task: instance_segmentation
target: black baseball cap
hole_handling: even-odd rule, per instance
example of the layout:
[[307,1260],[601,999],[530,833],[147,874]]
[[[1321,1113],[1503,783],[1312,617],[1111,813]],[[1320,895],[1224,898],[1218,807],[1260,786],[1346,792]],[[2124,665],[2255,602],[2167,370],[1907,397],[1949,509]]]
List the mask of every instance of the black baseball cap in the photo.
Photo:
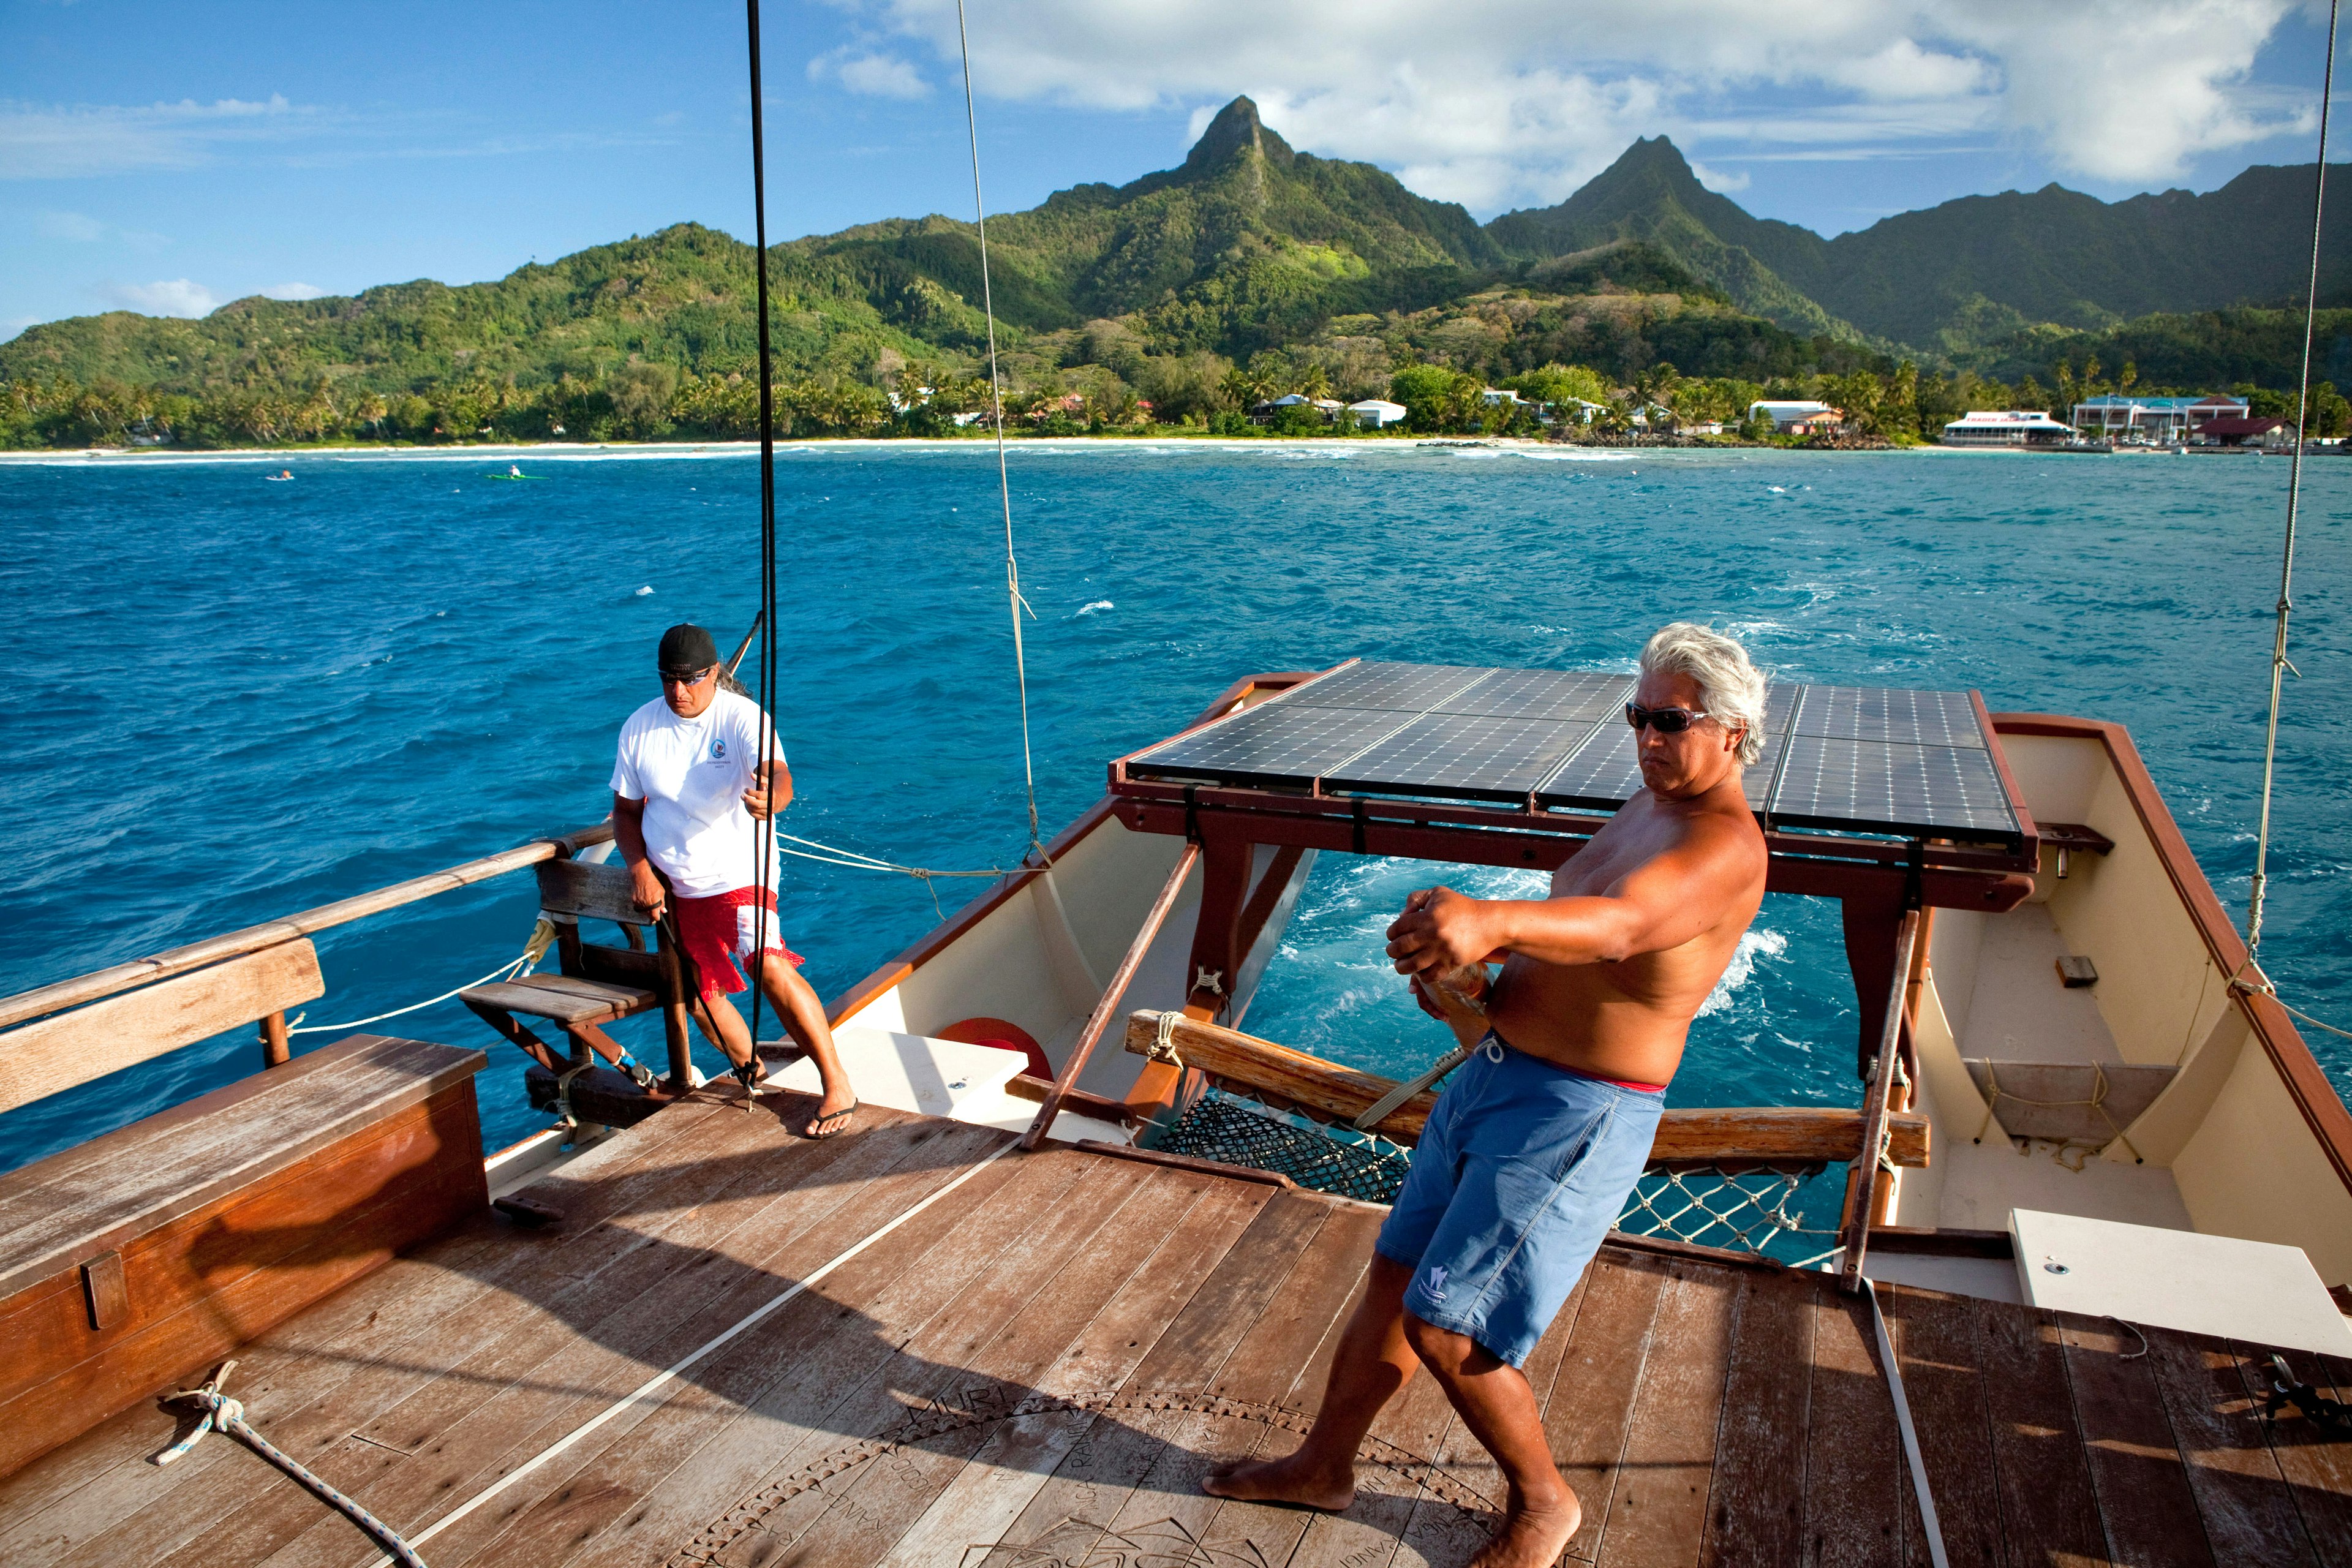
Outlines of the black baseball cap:
[[666,676],[698,676],[719,663],[719,658],[712,634],[707,628],[687,622],[668,628],[661,638],[657,658],[658,669]]

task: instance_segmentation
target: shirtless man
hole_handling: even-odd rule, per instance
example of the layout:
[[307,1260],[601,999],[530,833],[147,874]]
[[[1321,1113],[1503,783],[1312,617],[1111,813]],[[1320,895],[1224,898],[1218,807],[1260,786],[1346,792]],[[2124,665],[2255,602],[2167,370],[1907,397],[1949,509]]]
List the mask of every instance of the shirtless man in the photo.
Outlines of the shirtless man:
[[[1594,1254],[1643,1167],[1691,1020],[1719,978],[1764,896],[1768,850],[1741,790],[1742,769],[1760,756],[1764,683],[1738,644],[1692,623],[1675,623],[1649,640],[1628,721],[1636,726],[1643,787],[1554,877],[1547,900],[1480,900],[1442,887],[1415,892],[1388,933],[1394,965],[1475,1050],[1439,1098],[1375,1251],[1365,1287],[1336,1356],[1317,1421],[1298,1451],[1282,1459],[1221,1466],[1203,1483],[1211,1494],[1344,1510],[1354,1498],[1354,1456],[1381,1407],[1425,1364],[1508,1481],[1506,1518],[1473,1568],[1550,1568],[1579,1528],[1580,1503],[1550,1458],[1535,1397],[1520,1369]],[[1447,996],[1447,989],[1485,1003],[1486,1029]]]

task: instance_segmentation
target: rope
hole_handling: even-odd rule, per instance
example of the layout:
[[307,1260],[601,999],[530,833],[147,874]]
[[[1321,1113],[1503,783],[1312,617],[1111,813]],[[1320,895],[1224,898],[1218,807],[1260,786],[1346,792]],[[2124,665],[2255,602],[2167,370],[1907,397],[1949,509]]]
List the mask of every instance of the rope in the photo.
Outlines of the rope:
[[956,0],[971,161],[978,241],[987,332],[992,403],[1004,532],[1006,579],[1018,688],[1030,847],[1042,863],[1051,864],[1041,837],[1035,793],[1025,679],[1025,660],[1021,617],[1024,610],[1035,616],[1020,591],[1007,470],[1003,403],[990,273],[964,0]]
[[760,0],[746,0],[756,252],[757,340],[759,358],[761,641],[759,672],[760,748],[753,770],[768,769],[769,812],[753,823],[755,865],[754,937],[751,952],[750,1038],[754,1042],[751,1061],[735,1069],[745,1089],[747,1111],[759,1062],[756,1047],[765,987],[763,975],[773,868],[773,700],[776,692],[778,647],[772,371],[764,194],[764,149]]
[[1878,1350],[1885,1371],[1904,1451],[1920,1515],[1920,1521],[1933,1568],[1948,1568],[1948,1562],[1935,1501],[1899,1366],[1872,1280],[1864,1276],[1864,1290],[1870,1303]]
[[[288,1028],[289,1035],[346,1030],[412,1013],[455,998],[466,990],[509,977],[537,958],[544,950],[545,943],[535,938],[532,946],[513,960],[475,981],[462,984],[430,999],[357,1020],[341,1023]],[[298,1014],[292,1023],[297,1023],[307,1015]]]
[[[866,1237],[773,1296],[556,1441],[415,1535],[417,1543],[425,1542],[476,1511],[509,1488],[549,1464],[607,1424],[644,1404],[688,1369],[728,1345],[834,1272],[946,1197],[1019,1146],[1010,1140],[974,1164]],[[373,1561],[367,1568],[383,1568],[395,1558],[385,1556]],[[412,1555],[399,1561],[418,1568]]]
[[[2092,1097],[2084,1100],[2042,1100],[2002,1089],[1998,1082],[1997,1064],[1988,1058],[1983,1059],[1989,1090],[1986,1115],[1973,1142],[1979,1143],[1992,1122],[1998,1103],[2004,1098],[2021,1105],[2045,1109],[2087,1107],[2095,1110],[2110,1130],[2110,1139],[2094,1145],[2078,1140],[2057,1140],[2051,1157],[2063,1167],[2080,1173],[2090,1156],[2098,1152],[2109,1142],[2120,1141],[2137,1161],[2142,1157],[2105,1108],[2104,1100],[2109,1087],[2101,1062],[2091,1062],[2095,1076]],[[2085,1156],[2082,1162],[2071,1163],[2063,1157],[2069,1149],[2084,1149]]]
[[352,1521],[386,1553],[383,1563],[396,1562],[405,1568],[426,1568],[415,1550],[367,1510],[268,1441],[245,1421],[242,1403],[218,1391],[237,1363],[230,1360],[201,1388],[178,1391],[164,1397],[166,1402],[187,1402],[203,1408],[203,1417],[187,1436],[151,1458],[154,1466],[166,1466],[187,1455],[208,1432],[217,1430],[237,1438],[270,1464]]
[[2256,861],[2250,889],[2248,942],[2249,963],[2258,953],[2263,925],[2267,854],[2284,674],[2293,668],[2286,655],[2292,605],[2292,582],[2299,515],[2300,484],[2307,439],[2313,331],[2319,268],[2327,146],[2339,0],[2331,0],[2320,116],[2315,185],[2315,206],[2294,447],[2291,461],[2290,489],[2274,635]]

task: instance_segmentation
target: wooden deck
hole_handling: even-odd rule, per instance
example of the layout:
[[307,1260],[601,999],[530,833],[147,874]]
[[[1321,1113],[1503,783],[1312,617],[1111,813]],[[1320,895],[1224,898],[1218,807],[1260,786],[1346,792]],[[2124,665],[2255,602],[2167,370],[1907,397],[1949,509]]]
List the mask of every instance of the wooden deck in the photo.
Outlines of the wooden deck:
[[[574,1564],[1181,1564],[1342,1568],[1464,1563],[1490,1525],[1496,1480],[1428,1378],[1416,1379],[1375,1431],[1357,1505],[1339,1517],[1205,1498],[1196,1481],[1218,1458],[1292,1446],[1313,1406],[1382,1211],[1249,1182],[1055,1148],[1022,1156],[1000,1132],[869,1110],[854,1134],[812,1145],[785,1131],[805,1110],[781,1096],[751,1113],[698,1096],[606,1142],[531,1191],[568,1218],[540,1234],[486,1220],[330,1298],[247,1352],[232,1384],[257,1428],[414,1539],[518,1471],[520,1478],[419,1546],[429,1563]],[[1571,1559],[1592,1563],[1926,1563],[1927,1558],[1865,1307],[1836,1294],[1826,1279],[1637,1244],[1607,1248],[1528,1364],[1557,1456],[1586,1504]],[[1955,1564],[2352,1563],[2352,1448],[2294,1417],[2269,1430],[2255,1417],[2256,1356],[2237,1346],[2117,1325],[1894,1288],[1884,1292]],[[145,1463],[173,1425],[152,1405],[131,1411],[0,1484],[0,1560],[14,1568],[185,1563],[355,1568],[375,1555],[352,1528],[232,1440],[213,1436],[169,1469]],[[622,1405],[647,1379],[960,1178],[962,1183],[660,1390]],[[2294,1357],[2303,1376],[2352,1394],[2352,1369]],[[617,1405],[551,1461],[531,1462]]]

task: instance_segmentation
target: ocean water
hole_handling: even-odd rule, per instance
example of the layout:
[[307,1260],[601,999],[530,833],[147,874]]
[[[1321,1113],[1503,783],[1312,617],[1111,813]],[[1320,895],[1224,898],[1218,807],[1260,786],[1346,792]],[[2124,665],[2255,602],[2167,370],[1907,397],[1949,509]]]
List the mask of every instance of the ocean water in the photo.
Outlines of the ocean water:
[[[2273,458],[2075,458],[1983,454],[1625,453],[1092,442],[1013,449],[1039,809],[1049,834],[1100,795],[1106,761],[1182,724],[1235,676],[1347,658],[1626,668],[1647,633],[1671,617],[1711,618],[1790,679],[1981,689],[1991,708],[2069,711],[2128,724],[2209,877],[2241,919],[2252,860],[2270,631],[2288,465]],[[493,481],[504,455],[0,464],[0,651],[16,695],[0,710],[0,991],[12,992],[344,896],[602,817],[617,724],[655,692],[653,642],[681,618],[740,633],[757,606],[757,460],[739,453],[526,454],[527,483]],[[898,861],[955,869],[1012,865],[1024,846],[1021,758],[992,458],[965,445],[787,448],[777,460],[783,597],[781,726],[799,792],[786,830]],[[2294,1005],[2352,1025],[2352,728],[2347,722],[2352,461],[2307,464],[2292,680],[2282,738],[2265,963]],[[1381,931],[1410,889],[1440,879],[1479,892],[1537,886],[1523,874],[1325,855],[1247,1021],[1254,1032],[1387,1073],[1419,1066],[1442,1044],[1380,956]],[[1694,1032],[1675,1104],[1853,1103],[1853,1001],[1832,904],[1774,896]],[[327,996],[309,1006],[297,1048],[338,1037],[339,1025],[455,989],[512,958],[533,923],[531,882],[516,876],[321,935]],[[785,929],[822,994],[835,994],[929,929],[979,883],[932,883],[788,861]],[[254,1070],[258,1048],[243,1030],[0,1117],[0,1168],[22,1163]],[[478,1089],[491,1148],[545,1124],[523,1101],[520,1057],[450,1001],[383,1027],[492,1050]],[[2306,1032],[2339,1090],[2352,1086],[2352,1042]],[[658,1029],[637,1019],[632,1043],[659,1060]]]

